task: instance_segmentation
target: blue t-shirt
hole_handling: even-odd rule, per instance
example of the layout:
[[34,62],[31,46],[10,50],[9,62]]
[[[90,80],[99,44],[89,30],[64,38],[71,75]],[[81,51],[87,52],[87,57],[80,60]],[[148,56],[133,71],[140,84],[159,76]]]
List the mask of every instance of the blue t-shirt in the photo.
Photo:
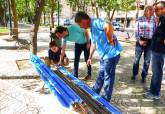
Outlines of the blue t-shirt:
[[92,43],[96,44],[96,48],[101,58],[104,59],[112,58],[118,55],[119,55],[122,50],[122,48],[120,44],[117,39],[117,38],[113,33],[113,38],[116,42],[116,43],[115,47],[108,43],[108,39],[106,34],[104,30],[105,28],[105,26],[107,22],[103,20],[98,18],[95,18],[91,20],[91,33],[92,37],[91,39]]

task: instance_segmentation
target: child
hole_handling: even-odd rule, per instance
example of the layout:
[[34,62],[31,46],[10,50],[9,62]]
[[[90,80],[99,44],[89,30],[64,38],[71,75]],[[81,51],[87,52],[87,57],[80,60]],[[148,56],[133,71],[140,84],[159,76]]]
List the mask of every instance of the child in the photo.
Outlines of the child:
[[[48,51],[48,55],[50,62],[50,64],[55,65],[56,63],[57,65],[60,59],[61,52],[61,48],[57,46],[55,41],[51,41],[49,44],[49,48],[50,48]],[[66,56],[66,55],[65,53],[63,60],[62,59],[62,64],[67,65],[69,64],[69,60]]]

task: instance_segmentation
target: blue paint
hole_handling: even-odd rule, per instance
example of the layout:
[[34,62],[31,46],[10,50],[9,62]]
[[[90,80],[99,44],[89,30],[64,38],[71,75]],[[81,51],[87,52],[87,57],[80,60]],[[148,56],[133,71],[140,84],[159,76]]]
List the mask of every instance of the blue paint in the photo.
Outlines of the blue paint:
[[52,92],[58,99],[63,106],[69,108],[75,103],[77,102],[81,103],[82,101],[81,99],[69,86],[54,73],[51,69],[40,60],[37,56],[33,55],[31,55],[31,61],[34,66],[39,74],[41,78],[49,88]]
[[99,95],[96,93],[86,85],[80,80],[76,78],[73,74],[67,71],[64,67],[60,66],[59,65],[58,70],[70,78],[70,79],[74,81],[75,83],[76,84],[92,96],[94,100],[95,99],[96,100],[109,110],[112,114],[122,114],[122,112],[111,104],[104,99]]

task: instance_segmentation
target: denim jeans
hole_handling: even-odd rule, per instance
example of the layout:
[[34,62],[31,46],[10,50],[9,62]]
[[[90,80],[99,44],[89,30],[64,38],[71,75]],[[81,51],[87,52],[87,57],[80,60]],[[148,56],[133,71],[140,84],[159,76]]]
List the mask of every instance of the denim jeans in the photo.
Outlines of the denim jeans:
[[165,54],[155,53],[157,52],[152,52],[152,73],[153,73],[150,86],[150,92],[154,95],[159,96],[160,94],[161,85],[163,74],[163,68],[164,64]]
[[133,65],[133,76],[137,76],[139,69],[139,62],[142,54],[144,51],[144,60],[143,69],[141,74],[142,78],[146,78],[146,76],[147,76],[150,63],[151,55],[151,46],[149,45],[145,46],[141,46],[138,41],[137,43],[136,41],[135,53],[135,57]]
[[95,85],[94,84],[93,90],[97,93],[99,94],[104,84],[104,93],[103,98],[107,100],[108,101],[112,100],[111,99],[112,91],[113,91],[113,87],[115,79],[115,74],[116,66],[120,58],[120,55],[118,55],[118,56],[104,60],[102,58],[100,61],[100,66],[98,74]]
[[[86,48],[86,43],[84,44],[79,44],[75,43],[75,52],[74,67],[74,72],[73,72],[76,77],[78,77],[78,70],[80,58],[82,51],[84,51],[84,56],[85,62],[87,62],[89,55],[90,51],[91,50]],[[87,65],[87,75],[91,75],[91,65]]]

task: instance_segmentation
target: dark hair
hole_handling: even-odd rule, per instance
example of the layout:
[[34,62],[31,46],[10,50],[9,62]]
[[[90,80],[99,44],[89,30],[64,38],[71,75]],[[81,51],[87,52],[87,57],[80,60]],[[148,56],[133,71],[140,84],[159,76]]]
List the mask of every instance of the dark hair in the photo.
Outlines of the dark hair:
[[81,11],[79,12],[75,15],[75,22],[79,22],[84,19],[87,20],[91,18],[88,16],[89,15],[84,12]]
[[55,35],[57,33],[62,33],[67,30],[67,28],[62,26],[57,26],[55,31]]
[[156,3],[155,2],[154,6],[160,4],[161,4],[161,6],[165,7],[165,1],[160,1]]
[[49,47],[52,48],[53,46],[57,47],[57,45],[55,41],[51,41],[49,44]]

